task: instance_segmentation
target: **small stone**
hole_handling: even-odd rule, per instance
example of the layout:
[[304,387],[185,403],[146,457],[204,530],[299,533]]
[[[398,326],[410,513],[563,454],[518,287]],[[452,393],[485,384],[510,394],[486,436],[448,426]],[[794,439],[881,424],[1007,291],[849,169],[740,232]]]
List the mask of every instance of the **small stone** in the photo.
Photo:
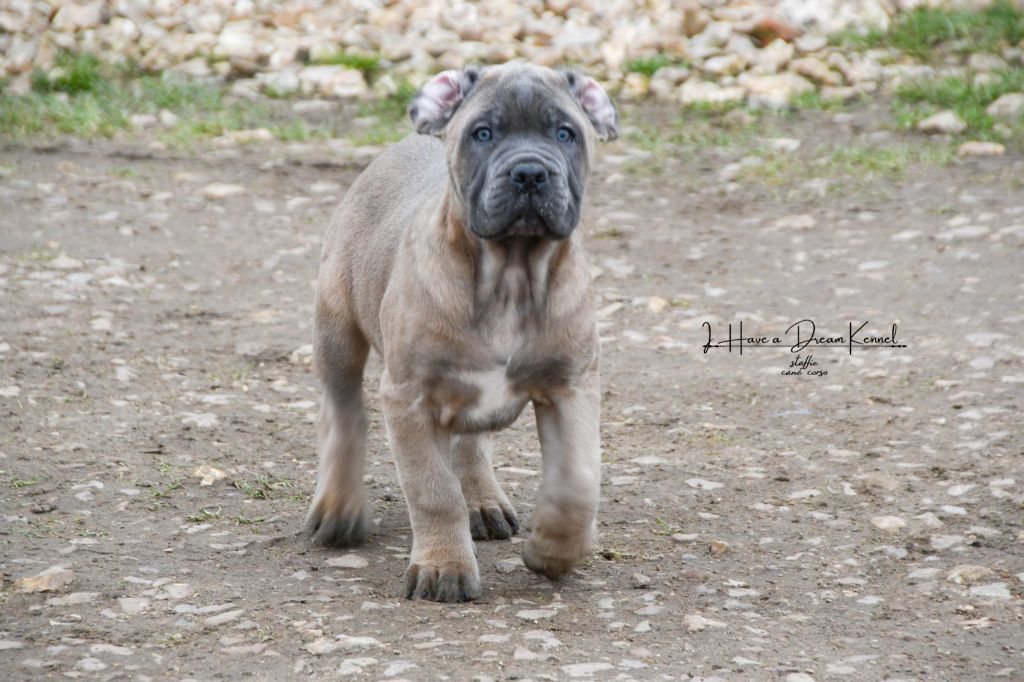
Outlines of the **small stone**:
[[515,615],[524,620],[529,620],[531,621],[551,618],[557,615],[557,611],[550,609],[524,609],[526,610],[521,610]]
[[207,185],[202,189],[202,196],[209,200],[222,200],[234,196],[244,194],[246,191],[243,186],[236,184],[215,182]]
[[777,219],[773,222],[773,226],[780,229],[789,230],[805,230],[813,228],[817,222],[815,218],[809,214],[791,214]]
[[731,548],[729,544],[720,540],[712,540],[708,546],[708,551],[715,556],[722,556],[729,552]]
[[352,569],[360,569],[368,567],[368,560],[356,554],[348,554],[338,557],[333,557],[327,560],[326,564],[330,567]]
[[78,259],[70,257],[62,253],[60,255],[46,263],[48,268],[62,270],[74,270],[81,269],[83,265],[82,261]]
[[378,664],[378,659],[370,657],[346,658],[339,667],[337,673],[341,676],[363,674],[364,668]]
[[322,637],[304,646],[303,649],[315,655],[323,655],[331,653],[339,648],[339,645],[334,641],[326,637]]
[[55,565],[34,576],[23,578],[15,581],[15,590],[22,593],[53,592],[58,591],[72,582],[75,577],[74,572],[59,565]]
[[186,426],[193,426],[202,429],[207,429],[215,427],[220,422],[214,413],[197,413],[185,412],[183,415],[182,424]]
[[614,667],[610,663],[600,662],[589,662],[587,663],[580,663],[562,666],[561,668],[570,678],[589,677],[600,672],[610,670]]
[[81,670],[88,672],[98,672],[104,670],[109,666],[99,659],[92,657],[86,657],[75,663],[75,668]]
[[129,615],[138,615],[147,611],[150,605],[150,600],[145,598],[122,597],[117,600],[120,607],[123,612]]
[[644,589],[650,587],[652,583],[651,578],[641,573],[637,572],[632,574],[631,579],[631,584],[634,589]]
[[906,526],[907,524],[903,518],[895,516],[876,516],[871,519],[872,525],[886,532],[896,532]]
[[993,571],[987,567],[978,565],[965,564],[956,566],[947,573],[946,580],[957,584],[970,584],[993,575]]
[[649,311],[656,314],[664,311],[668,304],[668,301],[661,297],[653,296],[647,299],[647,307]]
[[971,587],[968,592],[968,596],[985,599],[1002,600],[1008,600],[1012,598],[1011,594],[1006,583],[1000,582]]
[[740,55],[736,53],[728,53],[713,57],[706,60],[700,68],[705,72],[720,77],[734,75],[743,70],[746,65],[746,60]]
[[1024,93],[1009,93],[1001,96],[993,102],[987,107],[986,112],[991,117],[1012,123],[1024,116]]
[[967,64],[968,68],[974,71],[997,71],[1007,68],[1007,63],[1003,58],[996,54],[981,52],[973,52],[968,58]]
[[950,496],[959,497],[969,492],[976,487],[976,484],[957,484],[950,486],[947,490],[947,492]]
[[742,101],[744,94],[743,88],[737,87],[723,87],[713,82],[693,79],[684,83],[679,91],[679,100],[683,105],[706,104],[722,104]]
[[924,119],[918,123],[917,129],[923,132],[937,134],[947,134],[954,135],[963,132],[967,126],[961,118],[952,110],[945,110]]
[[75,592],[63,597],[57,597],[46,600],[47,605],[56,606],[67,606],[78,605],[93,602],[100,594],[96,592]]
[[111,654],[121,656],[129,656],[133,653],[131,648],[104,643],[99,643],[90,646],[89,651],[93,654]]
[[357,97],[367,92],[368,86],[361,71],[341,66],[320,65],[303,68],[299,73],[298,78],[302,92],[308,95],[313,94],[318,94],[325,97],[348,98]]
[[244,609],[236,609],[214,615],[205,619],[204,623],[209,626],[217,626],[225,624],[236,619],[244,613]]
[[958,156],[962,157],[971,156],[1002,156],[1005,152],[1005,145],[995,142],[973,141],[969,141],[960,145],[958,149]]
[[747,91],[749,104],[754,107],[776,109],[788,106],[795,97],[814,90],[814,85],[803,77],[793,73],[784,73],[775,75],[754,75],[742,74],[739,79],[740,84]]
[[683,621],[689,633],[698,632],[710,628],[725,628],[727,623],[707,618],[698,614],[692,614],[684,617]]
[[524,567],[523,560],[519,557],[515,557],[513,558],[500,560],[496,562],[495,567],[498,572],[504,574],[510,574]]
[[802,143],[801,139],[779,137],[766,140],[766,144],[774,150],[785,153],[794,153],[801,147]]
[[965,538],[959,535],[935,535],[930,538],[930,542],[932,547],[937,550],[942,550],[951,548],[964,542]]
[[687,486],[705,491],[708,491],[720,489],[724,487],[723,483],[697,478],[686,479]]
[[830,67],[817,58],[812,56],[808,56],[791,61],[789,68],[793,72],[825,85],[842,85],[842,79],[839,74],[829,68]]
[[196,468],[193,472],[193,476],[201,479],[200,486],[210,486],[216,481],[224,479],[227,475],[224,471],[212,466],[204,464]]
[[937,568],[918,568],[910,572],[907,577],[911,580],[930,580],[938,576],[941,571]]
[[535,662],[548,660],[554,657],[550,654],[544,653],[538,653],[531,651],[528,647],[519,646],[514,650],[513,659],[519,661],[531,661]]

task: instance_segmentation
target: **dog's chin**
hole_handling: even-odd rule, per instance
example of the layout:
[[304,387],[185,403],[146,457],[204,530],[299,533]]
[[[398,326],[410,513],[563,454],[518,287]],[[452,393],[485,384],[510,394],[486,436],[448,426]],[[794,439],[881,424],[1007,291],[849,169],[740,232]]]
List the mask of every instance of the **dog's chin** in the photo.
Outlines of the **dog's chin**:
[[518,214],[506,221],[495,229],[484,231],[473,231],[483,239],[498,240],[518,238],[535,238],[557,240],[565,239],[572,231],[572,226],[567,229],[563,226],[554,224],[535,211],[529,210]]
[[533,211],[528,211],[521,215],[514,218],[502,232],[500,236],[507,237],[541,237],[550,236],[551,234],[548,224],[543,218]]

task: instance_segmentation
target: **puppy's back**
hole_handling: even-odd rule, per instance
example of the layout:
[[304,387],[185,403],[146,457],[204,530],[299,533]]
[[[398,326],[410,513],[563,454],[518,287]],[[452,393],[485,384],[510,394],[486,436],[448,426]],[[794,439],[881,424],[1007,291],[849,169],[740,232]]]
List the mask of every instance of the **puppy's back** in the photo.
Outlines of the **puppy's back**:
[[414,218],[430,202],[443,195],[448,174],[443,143],[433,136],[413,134],[387,149],[360,174],[333,215],[324,242],[320,265],[319,288],[321,301],[329,306],[343,299],[350,305],[362,331],[379,349],[379,306],[388,282],[397,249],[407,228],[421,222]]

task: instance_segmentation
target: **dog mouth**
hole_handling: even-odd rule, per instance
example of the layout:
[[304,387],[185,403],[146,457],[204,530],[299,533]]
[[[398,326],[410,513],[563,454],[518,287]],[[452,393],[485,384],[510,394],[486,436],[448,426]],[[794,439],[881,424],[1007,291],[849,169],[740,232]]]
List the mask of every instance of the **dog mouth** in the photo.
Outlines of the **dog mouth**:
[[538,237],[547,235],[553,233],[545,218],[530,205],[521,212],[512,219],[502,231],[501,236],[527,236]]

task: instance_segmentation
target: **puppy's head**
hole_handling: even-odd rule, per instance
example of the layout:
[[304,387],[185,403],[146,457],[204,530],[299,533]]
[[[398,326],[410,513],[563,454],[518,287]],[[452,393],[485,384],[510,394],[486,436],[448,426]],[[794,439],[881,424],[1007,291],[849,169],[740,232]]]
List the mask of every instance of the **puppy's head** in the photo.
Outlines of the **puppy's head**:
[[484,240],[528,235],[564,240],[577,226],[595,140],[615,139],[619,120],[614,105],[602,87],[592,79],[572,71],[558,71],[521,63],[492,67],[443,72],[430,80],[413,100],[409,112],[417,132],[441,136],[447,143],[449,171],[457,197],[465,209],[470,230]]

